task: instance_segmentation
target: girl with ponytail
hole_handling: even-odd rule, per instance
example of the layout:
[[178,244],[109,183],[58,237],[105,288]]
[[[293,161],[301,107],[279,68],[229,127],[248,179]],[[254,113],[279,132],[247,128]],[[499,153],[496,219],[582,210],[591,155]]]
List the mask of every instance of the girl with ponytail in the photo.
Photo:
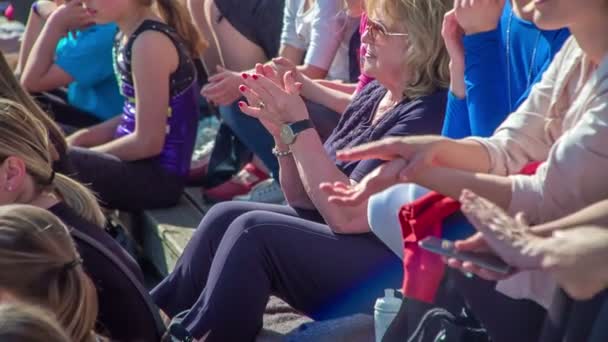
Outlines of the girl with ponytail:
[[[44,124],[21,105],[10,100],[0,99],[0,206],[19,203],[27,204],[46,209],[57,216],[63,223],[72,228],[71,232],[74,237],[86,236],[90,240],[96,241],[113,255],[116,263],[95,257],[100,254],[97,248],[83,240],[76,239],[77,246],[84,259],[84,266],[100,292],[100,322],[108,331],[112,337],[122,337],[122,333],[129,330],[129,324],[133,325],[128,309],[122,306],[131,294],[125,291],[124,279],[119,278],[125,267],[139,280],[144,280],[137,263],[100,227],[105,227],[105,218],[93,193],[83,185],[65,175],[53,170],[49,142],[49,134]],[[0,254],[0,274],[7,270],[3,264],[5,258]],[[50,294],[61,297],[57,291]],[[49,282],[41,282],[46,287]]]
[[195,141],[199,114],[198,107],[198,88],[195,65],[193,59],[200,55],[205,43],[199,36],[181,2],[172,0],[84,0],[84,4],[97,23],[116,22],[120,30],[114,48],[115,70],[125,102],[122,115],[114,119],[78,132],[68,138],[71,147],[67,153],[78,179],[91,186],[106,206],[125,210],[137,210],[171,206],[177,202],[183,191]]
[[[62,327],[74,342],[92,342],[96,340],[94,329],[97,318],[98,302],[96,290],[83,268],[81,259],[66,227],[58,218],[43,209],[27,205],[10,205],[0,207],[0,302],[23,302],[45,308],[54,314]],[[12,322],[3,321],[2,325],[9,324]]]

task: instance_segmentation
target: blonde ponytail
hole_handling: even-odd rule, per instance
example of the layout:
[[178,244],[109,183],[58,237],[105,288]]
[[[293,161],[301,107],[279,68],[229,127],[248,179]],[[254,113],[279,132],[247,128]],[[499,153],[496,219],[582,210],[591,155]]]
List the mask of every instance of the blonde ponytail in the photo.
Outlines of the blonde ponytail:
[[11,156],[18,157],[24,161],[28,173],[34,180],[38,191],[51,191],[56,190],[68,206],[75,210],[81,217],[102,227],[105,225],[105,219],[100,207],[93,193],[83,185],[61,174],[55,174],[52,168],[52,159],[50,154],[48,133],[43,123],[27,111],[22,105],[6,99],[0,99],[0,162]]
[[94,194],[86,187],[82,184],[58,172],[54,177],[52,184],[56,190],[61,196],[66,204],[75,211],[82,217],[89,221],[94,223],[100,227],[104,227],[106,223],[105,217],[99,206],[98,201]]
[[97,319],[98,303],[96,290],[91,280],[85,273],[81,264],[81,260],[74,243],[65,225],[51,213],[43,209],[27,205],[7,205],[0,208],[0,280],[0,288],[8,291],[16,296],[19,301],[39,305],[53,312],[62,326],[75,342],[91,342],[95,340],[94,329]]

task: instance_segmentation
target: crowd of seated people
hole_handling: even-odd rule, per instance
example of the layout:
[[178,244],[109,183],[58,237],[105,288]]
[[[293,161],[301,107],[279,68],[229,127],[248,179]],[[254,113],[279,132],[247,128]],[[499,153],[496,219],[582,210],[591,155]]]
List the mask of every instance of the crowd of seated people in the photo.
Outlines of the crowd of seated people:
[[[605,341],[608,337],[608,272],[604,257],[608,255],[608,181],[602,176],[608,159],[604,144],[608,139],[608,43],[601,38],[608,25],[608,0],[238,0],[38,0],[31,7],[15,71],[0,57],[0,339],[26,341],[254,341],[261,330],[267,301],[273,294],[316,321],[374,312],[374,301],[388,288],[401,288],[405,301],[382,341],[404,341],[430,329],[452,342],[468,340],[442,325],[428,323],[437,311],[461,318],[458,324],[488,341]],[[205,196],[218,201],[205,214],[172,272],[149,291],[142,271],[138,263],[108,231],[108,208],[131,212],[169,207],[177,203],[187,183],[202,108],[218,107],[220,119],[254,155],[239,174],[219,186],[204,190]],[[422,249],[418,243],[428,235],[454,242],[454,255],[445,258]],[[488,254],[510,266],[507,272],[496,272],[475,260],[459,258],[462,253]],[[255,199],[261,185],[279,192],[281,201]],[[208,76],[201,87],[200,58]]]

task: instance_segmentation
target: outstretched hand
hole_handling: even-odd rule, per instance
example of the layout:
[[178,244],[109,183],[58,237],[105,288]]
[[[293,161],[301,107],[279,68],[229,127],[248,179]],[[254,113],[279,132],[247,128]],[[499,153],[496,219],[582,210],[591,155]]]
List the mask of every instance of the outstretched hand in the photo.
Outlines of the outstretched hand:
[[401,171],[407,164],[405,160],[401,159],[396,159],[380,166],[366,176],[358,184],[346,184],[341,182],[331,183],[324,183],[320,184],[320,189],[329,195],[328,200],[329,202],[337,205],[354,207],[366,201],[371,196],[395,184],[400,182],[399,175]]
[[238,87],[241,82],[241,78],[239,74],[224,68],[218,65],[216,68],[217,69],[217,73],[208,78],[208,83],[201,89],[201,95],[207,99],[211,103],[222,106],[227,106],[240,98],[240,94]]
[[414,137],[391,137],[354,147],[350,149],[337,152],[337,158],[341,160],[348,161],[378,159],[388,161],[399,159],[405,160],[406,164],[398,175],[398,179],[412,181],[420,172],[434,163],[438,152],[440,151],[442,142],[444,138],[437,136],[416,136]]
[[[496,254],[510,265],[522,270],[539,269],[541,266],[545,243],[543,239],[532,233],[522,214],[518,214],[515,218],[508,215],[504,210],[487,200],[465,189],[460,199],[462,206],[461,210],[478,231],[475,235],[463,241],[456,242],[456,248],[461,251],[482,252],[491,252]],[[486,270],[467,262],[463,263],[451,258],[447,263],[453,267],[460,268],[476,274],[485,279],[492,280],[498,280],[506,277],[503,275]]]

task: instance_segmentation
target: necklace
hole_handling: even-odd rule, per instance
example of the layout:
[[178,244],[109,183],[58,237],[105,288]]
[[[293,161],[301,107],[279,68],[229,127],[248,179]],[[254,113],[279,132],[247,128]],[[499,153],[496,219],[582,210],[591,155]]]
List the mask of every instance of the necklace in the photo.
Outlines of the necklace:
[[[506,33],[506,52],[507,74],[508,102],[509,100],[509,112],[513,111],[512,97],[511,82],[511,73],[510,75],[511,63],[510,59],[511,53],[511,27],[514,14],[513,10],[511,7]],[[532,80],[533,63],[535,63],[538,46],[540,40],[541,34],[540,30],[539,30],[532,53],[528,71],[526,89],[530,87]]]

